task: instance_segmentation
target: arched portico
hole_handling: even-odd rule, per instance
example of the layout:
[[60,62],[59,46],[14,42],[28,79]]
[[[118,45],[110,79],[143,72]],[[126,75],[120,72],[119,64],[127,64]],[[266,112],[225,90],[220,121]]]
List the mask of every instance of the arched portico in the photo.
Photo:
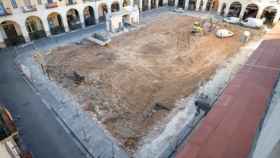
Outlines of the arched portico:
[[157,5],[156,4],[156,0],[150,0],[151,5],[150,3],[151,9],[155,9]]
[[65,30],[63,24],[62,18],[60,14],[56,12],[52,12],[54,13],[50,13],[47,18],[48,23],[50,28],[50,33],[53,35],[65,32]]
[[256,18],[258,13],[259,9],[258,5],[254,4],[248,4],[246,7],[246,9],[244,14],[243,19],[247,19],[249,17]]
[[111,12],[116,12],[120,10],[120,6],[118,2],[113,2],[111,5]]
[[13,46],[18,45],[26,42],[24,38],[20,27],[19,24],[13,21],[7,20],[9,21],[3,21],[0,25],[0,31],[3,39],[6,46]]
[[196,8],[196,6],[197,0],[189,0],[188,9],[189,10],[195,10]]
[[86,26],[90,26],[96,24],[95,20],[94,9],[90,6],[86,6],[88,7],[85,7],[83,12],[84,14],[85,27]]
[[67,15],[67,22],[70,30],[75,30],[81,28],[81,23],[79,14],[77,10],[75,9],[69,9],[67,12],[66,17]]
[[45,37],[46,37],[46,32],[45,34],[44,26],[40,18],[36,16],[31,16],[27,18],[25,23],[30,39],[30,40],[34,40],[39,39]]
[[99,3],[98,10],[99,18],[99,22],[102,22],[106,20],[106,15],[108,12],[108,8],[106,4],[105,3],[101,3],[100,5]]
[[161,7],[163,6],[163,0],[159,0],[158,2],[158,6]]
[[228,16],[235,17],[239,17],[240,13],[242,9],[242,4],[239,2],[234,2],[230,4],[229,13],[228,11]]
[[149,9],[149,0],[142,0],[142,11],[145,11]]
[[264,23],[268,25],[271,25],[272,26],[275,20],[277,13],[277,8],[273,6],[269,6],[265,8],[264,8],[261,18],[265,18],[265,19]]
[[168,0],[168,6],[174,6],[175,4],[175,0]]

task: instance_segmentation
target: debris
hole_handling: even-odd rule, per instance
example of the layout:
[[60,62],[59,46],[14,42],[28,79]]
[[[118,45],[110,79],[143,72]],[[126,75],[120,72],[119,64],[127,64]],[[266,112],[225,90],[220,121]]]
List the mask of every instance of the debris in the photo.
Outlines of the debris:
[[239,24],[241,20],[239,19],[241,18],[233,17],[226,17],[222,20],[228,23],[235,24]]
[[222,38],[231,37],[235,34],[233,32],[226,29],[219,29],[218,31],[217,29],[216,36]]
[[241,21],[241,25],[244,26],[252,28],[261,28],[263,26],[265,19],[266,18],[261,19],[253,18],[249,17],[251,18],[248,18],[243,21]]
[[90,41],[97,43],[99,45],[104,46],[110,43],[111,41],[111,40],[108,36],[107,34],[107,36],[103,34],[98,33],[94,33],[92,37],[90,37],[86,38]]
[[155,103],[154,107],[152,108],[157,111],[164,110],[169,111],[172,110],[168,107],[163,105],[164,104],[159,103]]

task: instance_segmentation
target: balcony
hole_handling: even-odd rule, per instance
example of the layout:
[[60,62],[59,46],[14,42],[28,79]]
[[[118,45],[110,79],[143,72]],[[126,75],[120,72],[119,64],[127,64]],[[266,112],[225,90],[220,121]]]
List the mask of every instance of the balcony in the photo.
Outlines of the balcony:
[[24,13],[37,11],[37,9],[35,5],[30,5],[22,7],[22,9]]
[[46,4],[46,8],[49,9],[58,7],[58,3],[56,2],[51,2],[53,3],[48,3]]
[[1,9],[0,10],[0,16],[5,16],[12,15],[12,9],[8,8],[3,8]]

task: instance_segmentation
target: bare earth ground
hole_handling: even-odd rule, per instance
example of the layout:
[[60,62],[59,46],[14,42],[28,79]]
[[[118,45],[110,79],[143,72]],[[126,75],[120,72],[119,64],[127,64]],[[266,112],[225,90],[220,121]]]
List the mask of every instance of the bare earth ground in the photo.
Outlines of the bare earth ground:
[[[175,101],[191,94],[202,82],[206,81],[214,74],[217,67],[234,54],[238,52],[239,47],[242,45],[239,41],[241,32],[248,29],[222,23],[216,24],[217,27],[227,28],[234,32],[235,36],[231,38],[221,39],[216,38],[213,33],[208,33],[204,36],[194,36],[190,35],[191,26],[193,22],[200,19],[185,16],[181,16],[170,14],[163,14],[150,24],[134,32],[127,33],[114,38],[110,44],[105,47],[101,47],[92,43],[83,41],[84,44],[75,44],[55,49],[47,57],[47,68],[52,78],[56,80],[59,84],[70,91],[78,100],[86,111],[90,112],[100,121],[104,124],[107,130],[124,145],[127,151],[135,150],[137,143],[154,125],[165,117],[174,107]],[[73,71],[86,78],[84,82],[78,83],[73,81]],[[254,37],[257,38],[262,34],[254,30],[250,30]]]

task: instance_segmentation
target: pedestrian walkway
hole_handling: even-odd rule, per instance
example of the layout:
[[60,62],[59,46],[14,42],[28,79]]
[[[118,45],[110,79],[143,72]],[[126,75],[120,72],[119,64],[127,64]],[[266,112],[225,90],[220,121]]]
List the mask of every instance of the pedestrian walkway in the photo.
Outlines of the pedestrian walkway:
[[280,44],[280,27],[276,26],[272,31],[265,36],[265,39],[252,55],[243,67],[230,82],[222,94],[214,105],[212,109],[196,129],[191,134],[182,150],[178,152],[176,158],[246,158],[249,156],[253,144],[257,135],[257,132],[260,127],[271,98],[275,86],[278,80],[280,69]]

